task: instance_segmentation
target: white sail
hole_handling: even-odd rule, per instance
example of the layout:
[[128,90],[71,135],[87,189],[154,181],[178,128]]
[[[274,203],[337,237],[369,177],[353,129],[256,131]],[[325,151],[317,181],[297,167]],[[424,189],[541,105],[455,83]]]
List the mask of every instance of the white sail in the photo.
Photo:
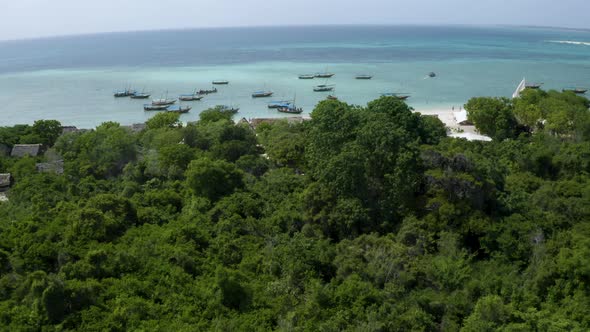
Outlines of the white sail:
[[526,81],[524,77],[523,79],[518,86],[512,96],[512,98],[517,98],[519,97],[521,92],[526,88]]

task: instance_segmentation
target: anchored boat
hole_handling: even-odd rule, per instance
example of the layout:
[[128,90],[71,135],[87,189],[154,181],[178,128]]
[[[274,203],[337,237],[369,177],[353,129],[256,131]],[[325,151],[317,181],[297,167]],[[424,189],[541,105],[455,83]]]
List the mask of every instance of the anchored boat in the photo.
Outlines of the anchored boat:
[[145,111],[162,111],[167,110],[170,105],[158,105],[148,104],[144,104],[144,106],[143,106]]
[[212,89],[206,89],[202,90],[204,89],[198,91],[199,96],[200,95],[204,95],[213,93],[217,93],[218,92],[217,88],[213,87]]
[[408,99],[410,96],[409,94],[399,93],[383,93],[380,95],[385,96],[396,97],[397,99],[404,100]]
[[330,85],[322,84],[323,85],[318,85],[314,87],[313,91],[316,92],[320,92],[333,91],[334,89],[334,85]]
[[216,80],[212,81],[212,84],[217,85],[228,85],[229,83],[229,81],[225,80]]
[[225,112],[229,112],[233,114],[234,114],[238,113],[239,109],[239,107],[224,105],[218,105],[219,110]]
[[357,75],[354,77],[358,80],[368,80],[372,79],[373,76],[372,75],[362,74],[361,75]]
[[561,90],[564,92],[572,92],[576,94],[585,94],[587,91],[587,89],[583,88],[577,88],[573,87],[575,88],[568,88]]
[[184,101],[197,101],[201,100],[204,96],[203,95],[199,95],[197,91],[193,92],[195,93],[189,94],[183,94],[179,95],[179,100]]
[[269,102],[267,106],[269,109],[273,109],[278,108],[283,106],[287,106],[291,104],[292,102],[293,101],[284,100],[282,101],[273,101]]
[[316,77],[315,74],[302,74],[297,77],[300,79],[314,79]]
[[114,92],[114,97],[118,97],[116,98],[123,97],[128,97],[133,95],[136,94],[136,91],[131,89],[127,89],[123,90],[119,90]]
[[254,98],[269,97],[273,95],[273,92],[271,91],[257,91],[253,93],[252,92],[252,97]]
[[178,100],[174,99],[162,98],[160,99],[156,99],[152,100],[152,105],[157,106],[165,106],[174,104]]
[[539,89],[543,83],[527,83],[526,85],[525,83],[525,88],[528,89]]
[[180,113],[186,113],[188,112],[193,108],[190,106],[172,105],[166,109],[167,112]]

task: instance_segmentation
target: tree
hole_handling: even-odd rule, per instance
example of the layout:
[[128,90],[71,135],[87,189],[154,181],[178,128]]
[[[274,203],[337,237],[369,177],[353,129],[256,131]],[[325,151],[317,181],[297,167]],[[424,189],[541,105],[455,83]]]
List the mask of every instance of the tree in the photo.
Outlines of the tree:
[[487,135],[497,140],[501,140],[515,137],[517,133],[517,123],[513,113],[513,104],[506,98],[477,97],[469,100],[465,106],[468,115],[468,119],[473,122],[476,127],[482,134]]
[[147,120],[146,124],[148,129],[175,128],[181,126],[179,119],[180,118],[180,114],[172,112],[162,112],[157,114],[148,120]]
[[36,120],[32,128],[34,133],[41,139],[38,143],[40,143],[50,147],[54,145],[60,135],[61,135],[62,131],[61,123],[56,120]]
[[191,162],[185,174],[187,186],[195,195],[205,197],[212,201],[216,201],[223,196],[231,194],[234,190],[243,187],[242,173],[235,165],[221,160],[212,160],[208,158],[200,158]]

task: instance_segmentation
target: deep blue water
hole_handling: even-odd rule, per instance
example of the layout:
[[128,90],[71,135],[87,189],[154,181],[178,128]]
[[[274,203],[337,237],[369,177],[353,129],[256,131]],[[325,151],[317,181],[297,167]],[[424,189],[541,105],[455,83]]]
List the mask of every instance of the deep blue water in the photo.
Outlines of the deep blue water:
[[[377,97],[380,92],[406,90],[414,95],[409,102],[417,108],[445,106],[463,103],[471,96],[482,94],[509,95],[522,77],[545,83],[545,87],[557,89],[567,85],[590,86],[590,31],[539,28],[448,26],[334,26],[330,27],[286,27],[209,29],[118,33],[0,42],[0,102],[6,123],[31,122],[40,116],[84,126],[94,125],[107,120],[126,122],[141,121],[152,114],[145,114],[133,103],[112,100],[111,91],[130,84],[139,89],[145,88],[157,95],[185,93],[196,88],[206,88],[213,79],[228,79],[233,83],[208,101],[195,105],[195,110],[186,119],[195,119],[200,109],[218,103],[239,103],[245,116],[269,116],[268,112],[260,102],[250,100],[249,92],[264,87],[274,90],[278,97],[286,97],[296,94],[308,113],[323,96],[314,94],[308,86],[296,79],[297,73],[317,72],[327,68],[336,73],[334,79],[339,97],[352,103],[362,104]],[[374,73],[375,80],[361,83],[350,79],[354,73]],[[431,70],[440,74],[436,81],[424,81],[423,76]],[[581,42],[576,45],[560,42]]]

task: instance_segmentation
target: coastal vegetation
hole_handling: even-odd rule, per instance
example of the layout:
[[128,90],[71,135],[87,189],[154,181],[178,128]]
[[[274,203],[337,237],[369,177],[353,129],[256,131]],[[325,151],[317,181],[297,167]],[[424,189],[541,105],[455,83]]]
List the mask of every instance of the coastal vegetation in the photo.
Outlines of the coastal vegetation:
[[[57,121],[38,121],[32,126],[0,127],[0,144],[42,143],[49,148],[43,157],[0,157],[0,172],[13,175],[7,202],[0,202],[0,331],[448,331],[586,331],[590,329],[590,124],[587,99],[565,92],[525,91],[519,99],[473,98],[464,107],[480,132],[494,138],[490,143],[447,137],[443,123],[435,117],[418,114],[396,97],[382,97],[361,108],[334,100],[320,101],[308,121],[260,123],[254,128],[246,122],[233,123],[232,114],[215,108],[202,113],[198,122],[182,125],[177,114],[161,113],[151,118],[139,133],[109,121],[92,130],[59,134]],[[63,158],[63,172],[38,172],[36,165],[50,156]]]

